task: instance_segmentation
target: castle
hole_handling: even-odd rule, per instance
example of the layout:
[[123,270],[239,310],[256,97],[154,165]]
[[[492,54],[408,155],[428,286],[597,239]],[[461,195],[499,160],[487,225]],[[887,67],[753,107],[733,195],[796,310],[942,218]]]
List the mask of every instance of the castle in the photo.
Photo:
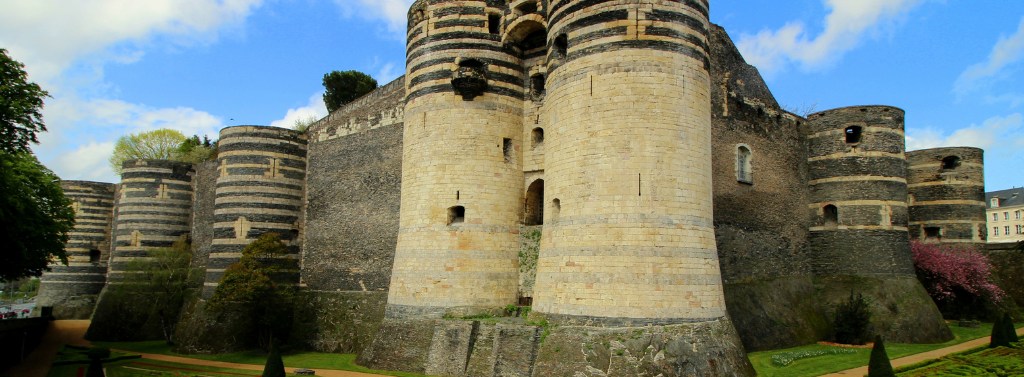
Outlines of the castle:
[[[198,351],[229,348],[222,325],[203,318],[201,306],[244,246],[264,232],[279,233],[293,252],[283,259],[306,298],[296,312],[294,343],[326,352],[358,352],[363,365],[444,375],[608,375],[753,375],[744,352],[810,343],[828,334],[831,306],[855,291],[871,298],[874,331],[897,342],[935,342],[952,338],[938,311],[915,277],[909,250],[910,239],[983,244],[986,237],[982,150],[974,148],[940,148],[905,153],[904,111],[891,106],[853,106],[802,116],[782,110],[754,67],[746,64],[724,30],[708,21],[708,0],[471,0],[455,1],[417,0],[409,11],[406,75],[319,120],[306,132],[244,125],[221,130],[217,161],[194,165],[148,160],[126,162],[120,185],[66,180],[64,190],[75,203],[77,226],[67,246],[71,263],[44,274],[39,301],[60,317],[93,317],[92,335],[105,338],[132,319],[115,316],[101,289],[123,272],[125,263],[186,235],[193,241],[192,267],[206,270],[199,300],[186,306],[178,329],[181,348]],[[479,321],[511,305],[531,306],[530,321]]]

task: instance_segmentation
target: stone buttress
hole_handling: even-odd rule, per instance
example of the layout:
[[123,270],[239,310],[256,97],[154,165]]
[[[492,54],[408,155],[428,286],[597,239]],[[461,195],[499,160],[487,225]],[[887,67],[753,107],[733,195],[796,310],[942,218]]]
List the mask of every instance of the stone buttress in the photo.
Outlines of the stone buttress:
[[909,230],[911,239],[927,242],[960,243],[983,247],[987,237],[983,153],[982,149],[970,147],[945,147],[906,152],[909,165],[908,176]]
[[829,110],[809,115],[805,130],[807,136],[810,201],[808,208],[812,220],[809,241],[813,256],[811,261],[817,284],[822,285],[819,300],[823,305],[833,305],[855,293],[862,293],[871,301],[873,310],[872,331],[893,341],[912,342],[948,340],[951,335],[936,307],[916,278],[909,248],[907,193],[907,166],[904,150],[904,111],[898,108],[886,106],[857,106]]
[[68,259],[68,266],[55,262],[48,271],[41,276],[37,304],[41,307],[52,307],[54,319],[88,319],[92,312],[98,296],[106,283],[107,263],[110,253],[112,219],[116,185],[108,183],[81,181],[62,181],[61,186],[66,196],[71,200],[75,215],[75,225],[65,246]]

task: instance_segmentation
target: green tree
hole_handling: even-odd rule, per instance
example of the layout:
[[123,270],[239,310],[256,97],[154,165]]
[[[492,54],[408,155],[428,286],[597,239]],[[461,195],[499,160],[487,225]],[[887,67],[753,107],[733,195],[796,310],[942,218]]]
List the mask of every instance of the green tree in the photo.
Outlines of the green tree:
[[276,233],[266,233],[246,246],[239,261],[229,266],[207,305],[207,309],[213,314],[233,313],[252,321],[254,334],[259,346],[266,347],[273,341],[286,339],[291,329],[296,286],[295,282],[285,281],[282,276],[294,272],[282,264],[289,251]]
[[323,86],[325,87],[324,102],[329,112],[331,112],[352,101],[374,90],[378,85],[375,79],[364,73],[353,70],[347,71],[333,71],[323,76]]
[[[190,277],[197,277],[198,272],[189,269],[191,255],[189,242],[183,239],[177,241],[169,248],[155,248],[145,251],[148,257],[132,260],[126,264],[122,278],[113,284],[108,284],[87,334],[87,338],[102,340],[147,340],[161,337],[169,344],[173,344],[173,337],[179,314],[188,293]],[[123,332],[127,328],[132,328],[132,332]]]
[[833,318],[834,341],[838,343],[847,344],[865,344],[868,339],[868,328],[870,324],[871,314],[868,301],[859,293],[855,294],[851,291],[849,298],[847,300],[836,305]]
[[204,136],[201,141],[198,135],[194,135],[181,142],[173,155],[172,159],[195,164],[207,161],[216,158],[216,148],[213,142],[209,138]]
[[1010,347],[1010,340],[1006,332],[1006,327],[1004,323],[1006,317],[998,317],[993,325],[990,336],[990,343],[989,348],[993,348],[1001,346]]
[[0,280],[13,280],[28,276],[39,276],[55,258],[67,265],[67,256],[63,247],[74,224],[74,213],[71,207],[71,201],[65,197],[57,176],[43,165],[32,155],[26,152],[10,153],[0,152],[0,239],[4,240],[3,261],[0,265]]
[[895,377],[894,371],[884,346],[883,340],[881,336],[876,335],[874,344],[870,354],[869,362],[868,377]]
[[0,152],[9,153],[29,153],[29,143],[38,143],[37,134],[46,130],[41,113],[44,103],[44,98],[48,97],[48,93],[40,88],[40,86],[27,80],[27,74],[24,70],[24,65],[10,58],[5,49],[0,48]]
[[182,133],[171,129],[158,129],[152,131],[126,135],[119,138],[115,144],[113,153],[109,160],[111,166],[116,173],[120,174],[122,170],[122,164],[126,161],[138,159],[157,159],[174,160],[179,149],[186,138]]

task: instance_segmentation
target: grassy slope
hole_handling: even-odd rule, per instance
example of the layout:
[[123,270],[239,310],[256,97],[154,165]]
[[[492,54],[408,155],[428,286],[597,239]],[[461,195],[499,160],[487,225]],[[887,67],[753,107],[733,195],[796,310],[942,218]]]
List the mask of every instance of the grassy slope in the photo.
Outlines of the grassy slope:
[[[758,352],[752,353],[748,355],[759,376],[768,377],[790,377],[815,376],[862,366],[867,364],[870,354],[870,348],[857,349],[855,354],[821,356],[799,360],[785,367],[779,367],[772,364],[771,359],[772,355],[785,352],[793,352],[833,348],[834,347],[815,344],[786,349]],[[909,355],[946,347],[970,340],[988,336],[991,331],[992,323],[982,323],[979,328],[963,328],[955,326],[950,326],[956,338],[948,342],[933,344],[914,344],[886,343],[887,355],[892,359]]]
[[[355,354],[343,354],[308,352],[286,353],[282,356],[285,366],[299,368],[344,370],[404,377],[422,377],[422,375],[411,373],[373,370],[355,364]],[[212,355],[204,355],[200,354],[188,355],[176,353],[163,341],[147,341],[143,342],[95,342],[94,345],[143,353],[159,354],[191,358],[245,364],[264,365],[266,358],[266,353],[259,351],[249,351]]]

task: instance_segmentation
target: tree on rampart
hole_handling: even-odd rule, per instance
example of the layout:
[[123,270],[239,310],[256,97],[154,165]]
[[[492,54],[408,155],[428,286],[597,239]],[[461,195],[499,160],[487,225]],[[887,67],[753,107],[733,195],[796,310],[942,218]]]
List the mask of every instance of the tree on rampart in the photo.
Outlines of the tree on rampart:
[[975,311],[986,306],[999,304],[1005,295],[1002,289],[992,282],[992,266],[987,256],[969,247],[930,243],[915,242],[911,242],[911,250],[917,276],[944,314],[962,316],[980,314]]
[[245,247],[238,262],[229,266],[207,305],[207,309],[214,314],[240,315],[252,321],[253,334],[238,334],[242,335],[255,335],[258,345],[266,348],[270,343],[287,339],[291,327],[296,287],[294,283],[281,281],[280,276],[288,272],[280,263],[280,258],[288,253],[287,247],[275,233],[266,233]]
[[378,85],[375,79],[364,73],[353,70],[346,71],[333,71],[323,76],[323,84],[325,91],[323,99],[329,113],[352,101],[374,90]]
[[28,276],[39,276],[55,258],[67,265],[68,259],[63,247],[74,224],[74,213],[71,207],[71,201],[65,197],[57,176],[38,161],[29,148],[29,144],[38,142],[37,133],[45,131],[41,113],[47,92],[34,83],[27,81],[27,73],[23,70],[24,65],[10,58],[5,49],[0,49],[0,236],[5,242],[0,258],[0,280],[14,280]]
[[180,132],[172,129],[158,129],[156,130],[121,136],[115,144],[113,153],[109,160],[112,168],[119,175],[122,171],[122,164],[126,161],[140,159],[154,159],[173,160],[181,144],[186,141],[186,137]]

